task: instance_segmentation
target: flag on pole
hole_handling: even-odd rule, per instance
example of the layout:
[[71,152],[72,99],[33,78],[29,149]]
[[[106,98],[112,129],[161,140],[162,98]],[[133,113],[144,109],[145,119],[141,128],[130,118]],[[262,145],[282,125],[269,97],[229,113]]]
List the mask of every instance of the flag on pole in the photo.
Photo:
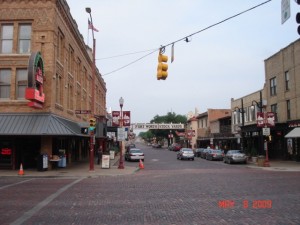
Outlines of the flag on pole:
[[95,32],[99,32],[99,30],[95,28],[90,20],[88,20],[88,29],[91,29],[95,31]]

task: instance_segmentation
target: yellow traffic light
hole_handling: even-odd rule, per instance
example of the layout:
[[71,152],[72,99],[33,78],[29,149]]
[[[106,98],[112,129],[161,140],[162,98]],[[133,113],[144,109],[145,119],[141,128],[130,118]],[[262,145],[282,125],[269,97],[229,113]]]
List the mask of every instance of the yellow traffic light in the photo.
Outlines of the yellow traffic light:
[[167,69],[168,71],[168,64],[165,63],[168,61],[168,56],[164,55],[160,53],[159,54],[158,59],[157,76],[157,80],[163,79],[164,81],[167,78],[168,74]]
[[92,127],[95,128],[96,126],[96,119],[95,118],[90,118],[89,120],[91,129]]

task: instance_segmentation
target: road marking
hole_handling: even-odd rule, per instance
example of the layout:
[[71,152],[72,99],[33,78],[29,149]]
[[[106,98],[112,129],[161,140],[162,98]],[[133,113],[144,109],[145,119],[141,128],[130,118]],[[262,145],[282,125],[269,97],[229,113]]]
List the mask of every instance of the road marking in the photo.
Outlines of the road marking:
[[12,184],[0,187],[0,190],[10,187],[18,185],[29,181],[33,180],[35,179],[28,179],[30,180],[26,180]]
[[160,161],[157,159],[153,159],[150,161]]
[[18,225],[23,224],[26,220],[30,219],[33,215],[39,211],[52,201],[58,196],[65,191],[77,183],[84,179],[85,178],[81,178],[81,179],[76,180],[69,184],[63,187],[53,194],[48,197],[44,200],[38,204],[30,210],[26,212],[18,219],[11,223],[11,225]]

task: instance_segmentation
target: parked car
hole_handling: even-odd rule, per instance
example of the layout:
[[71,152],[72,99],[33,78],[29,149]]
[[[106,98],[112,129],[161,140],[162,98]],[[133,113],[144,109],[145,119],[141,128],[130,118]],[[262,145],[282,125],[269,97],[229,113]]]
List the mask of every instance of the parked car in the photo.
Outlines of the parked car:
[[210,149],[206,154],[206,159],[209,160],[223,160],[224,154],[222,150],[220,150]]
[[172,149],[173,151],[177,151],[176,152],[181,150],[182,146],[180,144],[176,143],[175,143]]
[[203,148],[199,148],[195,149],[195,153],[194,151],[195,157],[200,157],[201,156],[201,152],[205,149]]
[[184,160],[182,159],[194,160],[194,153],[192,149],[188,148],[182,148],[182,150],[181,148],[177,154],[177,159],[179,159]]
[[125,147],[126,150],[128,150],[132,148],[136,148],[135,144],[131,143],[129,145],[128,143]]
[[125,161],[137,161],[141,160],[144,161],[144,154],[140,149],[134,148],[132,148],[128,150],[125,153]]
[[161,148],[162,147],[161,144],[157,143],[152,144],[152,147],[155,148]]
[[200,153],[200,157],[206,159],[206,153],[211,149],[202,149],[204,150]]
[[224,163],[230,163],[228,164],[235,163],[245,163],[246,165],[247,161],[247,156],[240,150],[230,150],[225,154],[224,159]]

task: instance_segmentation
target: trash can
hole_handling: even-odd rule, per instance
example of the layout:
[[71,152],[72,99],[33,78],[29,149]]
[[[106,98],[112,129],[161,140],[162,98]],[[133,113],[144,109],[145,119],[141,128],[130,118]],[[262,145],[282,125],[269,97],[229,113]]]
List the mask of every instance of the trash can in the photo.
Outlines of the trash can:
[[46,171],[48,168],[48,155],[46,154],[41,154],[38,156],[37,167],[38,171]]
[[265,156],[258,156],[257,162],[258,166],[263,167],[264,165],[265,160]]
[[66,157],[64,156],[60,156],[60,160],[58,162],[58,167],[62,168],[66,167]]

